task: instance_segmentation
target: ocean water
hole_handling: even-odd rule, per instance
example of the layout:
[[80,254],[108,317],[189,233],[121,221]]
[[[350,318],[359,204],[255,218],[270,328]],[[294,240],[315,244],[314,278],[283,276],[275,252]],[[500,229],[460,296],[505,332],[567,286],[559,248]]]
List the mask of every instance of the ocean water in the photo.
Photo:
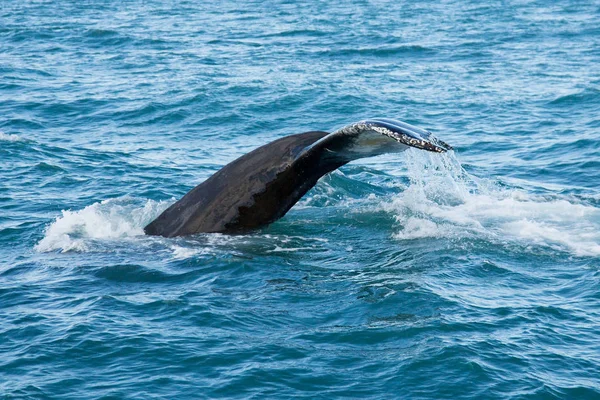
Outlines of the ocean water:
[[[7,399],[159,398],[598,399],[600,395],[600,6],[597,1],[350,1],[346,2],[240,1],[205,2],[136,0],[81,1],[5,0],[0,3],[0,394]],[[443,156],[416,151],[356,161],[325,177],[284,218],[265,228],[243,236],[212,234],[170,239],[143,236],[143,227],[168,206],[228,162],[278,137],[310,130],[331,130],[373,115],[396,118],[427,129],[456,148]]]

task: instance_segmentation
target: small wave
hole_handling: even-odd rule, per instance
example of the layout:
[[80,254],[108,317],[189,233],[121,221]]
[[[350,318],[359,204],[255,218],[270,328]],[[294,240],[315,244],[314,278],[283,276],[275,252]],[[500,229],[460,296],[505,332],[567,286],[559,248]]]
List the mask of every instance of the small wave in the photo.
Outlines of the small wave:
[[43,173],[52,174],[56,173],[65,172],[65,169],[57,165],[50,164],[45,162],[41,162],[32,167],[32,168],[37,170]]
[[285,29],[278,32],[266,34],[262,35],[262,37],[322,37],[331,33],[324,30],[312,29]]
[[89,29],[85,32],[85,36],[93,37],[97,37],[101,38],[106,37],[112,37],[120,35],[118,31],[107,29]]
[[88,206],[78,211],[63,210],[62,215],[47,227],[43,239],[35,246],[35,250],[41,252],[58,251],[64,252],[73,251],[88,251],[92,242],[98,239],[119,239],[144,235],[143,227],[159,214],[168,206],[168,202],[163,201],[159,202],[151,200],[142,201],[128,197],[122,197],[102,201]]
[[391,202],[381,205],[387,211],[392,212],[403,228],[393,236],[401,240],[441,237],[455,239],[467,238],[488,240],[497,243],[515,242],[520,244],[544,246],[571,253],[577,256],[600,256],[600,209],[574,200],[555,196],[536,196],[520,190],[503,188],[486,181],[470,176],[453,155],[434,156],[407,150],[407,167],[411,183],[408,188]]
[[105,29],[88,29],[84,34],[84,38],[93,46],[119,46],[131,43],[134,39],[127,35],[121,33],[115,30]]
[[118,264],[103,267],[96,271],[95,275],[100,278],[113,281],[122,282],[146,283],[164,282],[175,276],[162,271],[134,264]]
[[326,50],[322,52],[324,55],[333,56],[369,56],[388,57],[401,55],[408,56],[418,56],[436,54],[436,49],[425,47],[418,45],[400,45],[398,46],[379,47],[359,48],[345,48],[333,50]]
[[553,100],[548,104],[552,105],[578,104],[587,103],[597,103],[600,99],[600,89],[592,88],[588,88],[583,90],[576,93],[572,93],[565,95],[559,97]]
[[23,141],[25,139],[23,139],[19,136],[15,134],[7,134],[1,131],[0,132],[0,141],[4,141],[13,142]]

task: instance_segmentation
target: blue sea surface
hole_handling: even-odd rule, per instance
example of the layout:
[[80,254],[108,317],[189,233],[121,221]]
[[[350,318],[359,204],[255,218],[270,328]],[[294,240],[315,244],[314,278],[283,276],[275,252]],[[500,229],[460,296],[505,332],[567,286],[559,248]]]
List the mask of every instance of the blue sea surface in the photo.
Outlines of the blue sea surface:
[[[600,399],[600,3],[596,1],[380,1],[352,0],[347,2],[91,0],[78,1],[4,0],[0,3],[0,397],[8,399],[362,398],[377,399]],[[330,131],[367,117],[393,117],[429,130],[456,150],[442,155],[415,150],[353,162],[324,177],[284,218],[265,228],[243,235],[202,234],[172,239],[145,236],[142,228],[181,196],[229,162],[259,146],[286,135],[313,130]]]

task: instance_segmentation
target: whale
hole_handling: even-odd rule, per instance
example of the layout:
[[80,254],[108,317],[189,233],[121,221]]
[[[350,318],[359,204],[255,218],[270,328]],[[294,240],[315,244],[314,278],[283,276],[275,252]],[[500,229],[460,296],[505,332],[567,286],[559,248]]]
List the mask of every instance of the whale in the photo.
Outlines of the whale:
[[286,136],[264,145],[227,164],[203,182],[192,189],[158,216],[143,229],[146,234],[167,237],[183,236],[201,233],[241,234],[264,227],[281,218],[325,175],[354,160],[390,153],[400,153],[410,148],[440,153],[452,150],[451,146],[435,137],[431,132],[397,120],[386,118],[372,118],[349,124],[331,133],[323,131],[312,131]]

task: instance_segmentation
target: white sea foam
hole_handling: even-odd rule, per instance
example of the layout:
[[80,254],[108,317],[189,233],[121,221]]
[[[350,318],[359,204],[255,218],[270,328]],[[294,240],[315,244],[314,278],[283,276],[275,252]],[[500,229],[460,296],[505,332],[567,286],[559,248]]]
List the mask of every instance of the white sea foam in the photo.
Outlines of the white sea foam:
[[198,247],[200,246],[187,247],[176,245],[170,246],[170,247],[173,253],[173,257],[177,259],[186,259],[191,258],[195,256],[200,255],[210,254],[209,247]]
[[1,131],[0,132],[0,141],[4,141],[15,142],[20,141],[23,139],[21,137],[15,134],[7,134]]
[[298,247],[286,248],[278,246],[275,246],[275,248],[271,250],[268,250],[267,253],[271,253],[288,252],[292,252],[303,251],[312,250],[315,248],[309,247]]
[[390,202],[383,203],[382,207],[393,214],[402,227],[394,236],[401,240],[406,240],[430,237],[459,238],[479,238],[503,243],[510,242],[528,245],[539,245],[567,251],[577,256],[600,256],[600,209],[568,198],[531,195],[521,190],[502,188],[487,181],[474,178],[467,173],[453,155],[430,155],[423,152],[407,151],[407,165],[410,182],[409,187]]
[[[97,202],[79,210],[64,210],[59,217],[46,228],[44,238],[34,247],[38,252],[58,251],[63,252],[75,251],[80,252],[114,250],[115,245],[126,240],[139,244],[145,242],[138,240],[144,235],[143,227],[155,218],[168,206],[170,202],[158,202],[150,200],[123,197]],[[292,252],[301,250],[296,244],[307,241],[314,243],[327,242],[327,240],[318,238],[304,238],[296,236],[250,235],[237,235],[233,236],[214,233],[186,240],[174,241],[170,239],[154,238],[153,244],[163,241],[163,249],[171,253],[175,259],[187,259],[202,255],[213,254],[221,252],[231,253],[233,248],[268,248],[267,252]]]
[[142,201],[127,197],[122,197],[102,201],[88,206],[78,211],[63,210],[62,215],[47,227],[44,238],[35,246],[36,251],[45,252],[59,250],[63,252],[72,251],[87,251],[92,240],[103,239],[118,239],[136,237],[144,234],[143,227],[159,214],[168,206],[168,202],[158,202],[150,200]]

